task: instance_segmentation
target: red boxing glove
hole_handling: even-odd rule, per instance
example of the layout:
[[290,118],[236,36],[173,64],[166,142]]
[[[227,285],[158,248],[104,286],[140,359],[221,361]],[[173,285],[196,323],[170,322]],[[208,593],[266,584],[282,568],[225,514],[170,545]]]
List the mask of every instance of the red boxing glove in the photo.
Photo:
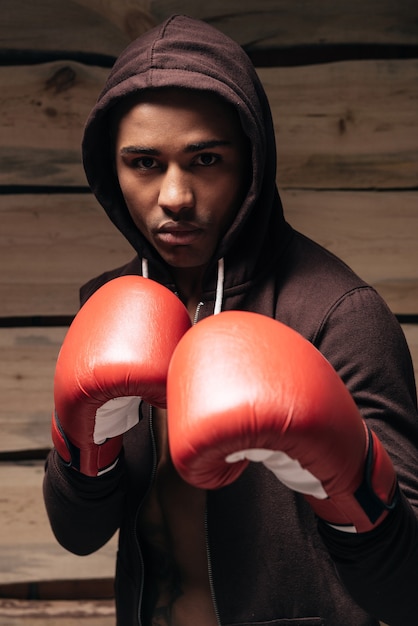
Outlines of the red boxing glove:
[[227,485],[239,477],[250,461],[262,462],[282,483],[305,496],[318,516],[341,530],[352,532],[364,532],[372,529],[384,519],[393,503],[397,483],[394,469],[387,453],[375,435],[368,430],[349,392],[331,365],[313,345],[296,332],[277,321],[255,313],[231,311],[207,318],[189,330],[178,344],[171,361],[167,381],[168,428],[171,455],[175,466],[183,479],[202,489],[213,489]]
[[52,439],[59,454],[68,465],[89,476],[96,476],[110,469],[116,462],[122,446],[122,434],[139,421],[139,404],[142,399],[158,407],[166,407],[166,377],[171,355],[179,340],[190,326],[190,320],[186,309],[179,299],[165,287],[147,278],[131,275],[117,278],[107,283],[94,293],[79,311],[72,323],[65,338],[57,360],[54,383],[55,411],[52,422]]

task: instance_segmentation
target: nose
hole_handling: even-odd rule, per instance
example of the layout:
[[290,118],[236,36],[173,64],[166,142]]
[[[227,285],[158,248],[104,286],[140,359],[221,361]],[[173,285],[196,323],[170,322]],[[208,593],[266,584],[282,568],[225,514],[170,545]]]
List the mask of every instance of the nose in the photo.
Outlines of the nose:
[[173,216],[177,216],[181,213],[194,207],[195,197],[190,176],[189,174],[176,165],[173,165],[168,167],[161,179],[161,183],[159,193],[158,203],[165,211]]

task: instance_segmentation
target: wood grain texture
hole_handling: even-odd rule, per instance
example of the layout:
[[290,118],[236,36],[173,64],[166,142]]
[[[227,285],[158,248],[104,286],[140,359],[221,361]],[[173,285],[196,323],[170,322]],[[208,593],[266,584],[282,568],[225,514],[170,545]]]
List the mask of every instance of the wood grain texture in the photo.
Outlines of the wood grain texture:
[[129,41],[173,13],[183,13],[208,21],[250,50],[308,45],[357,44],[418,44],[417,28],[418,10],[414,0],[369,0],[365,2],[354,0],[348,4],[342,0],[324,0],[319,3],[304,0],[294,3],[283,0],[230,0],[216,0],[204,3],[193,0],[36,0],[2,0],[2,18],[0,48],[7,50],[27,50],[72,51],[116,56]]
[[277,179],[281,188],[349,189],[390,189],[415,188],[418,168],[418,60],[405,61],[378,61],[344,62],[294,68],[267,68],[258,71],[270,101],[274,118],[278,155]]
[[96,275],[125,263],[134,256],[134,251],[110,221],[92,196],[87,194],[53,195],[11,195],[0,196],[0,217],[2,224],[0,235],[0,316],[48,314],[73,314],[79,309],[79,287],[86,281]]
[[44,506],[42,494],[42,482],[44,473],[43,462],[12,463],[0,462],[0,584],[26,581],[112,578],[114,572],[116,548],[116,535],[108,544],[92,555],[82,557],[70,554],[59,545],[51,531]]
[[26,328],[24,329],[0,329],[0,396],[2,400],[0,410],[0,428],[2,435],[0,439],[0,452],[9,451],[25,451],[50,448],[52,444],[50,430],[51,417],[54,404],[53,397],[53,381],[56,359],[67,329],[63,328]]
[[76,62],[59,61],[31,66],[0,67],[0,81],[6,95],[0,99],[0,185],[18,185],[87,186],[82,168],[80,146],[84,124],[109,71],[102,68],[91,68]]
[[365,280],[375,286],[395,313],[413,314],[418,311],[418,192],[360,192],[283,190],[281,194],[286,216],[291,225],[316,241],[341,258]]
[[[132,32],[124,29],[124,21],[135,20],[135,15],[141,14],[141,0],[136,1],[137,8],[135,12],[133,0],[104,0],[100,3],[71,0],[37,0],[35,4],[30,0],[2,0],[2,11],[0,49],[6,52],[18,52],[24,56],[29,52],[39,52],[60,53],[63,58],[69,53],[102,55],[116,57],[130,41]],[[143,25],[142,32],[150,27],[148,18]],[[137,34],[141,34],[141,29],[137,29]]]
[[335,43],[353,44],[358,43],[418,43],[417,27],[418,9],[413,0],[399,0],[395,3],[391,0],[357,0],[347,3],[342,0],[322,0],[318,3],[307,0],[292,2],[285,0],[232,0],[214,0],[209,3],[197,2],[193,0],[150,0],[150,12],[157,22],[174,13],[183,13],[208,21],[249,49],[281,47],[312,44],[324,46]]
[[415,375],[415,379],[418,385],[418,324],[403,324],[402,326],[411,354],[413,362]]
[[6,599],[0,601],[0,626],[115,626],[115,613],[113,601],[38,601],[34,600],[28,601]]

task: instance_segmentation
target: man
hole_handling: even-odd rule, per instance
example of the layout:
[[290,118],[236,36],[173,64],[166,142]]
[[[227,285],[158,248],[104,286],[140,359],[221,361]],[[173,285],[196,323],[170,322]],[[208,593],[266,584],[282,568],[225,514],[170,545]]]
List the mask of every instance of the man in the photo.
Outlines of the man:
[[[415,384],[410,356],[400,327],[377,293],[339,260],[286,224],[275,183],[276,151],[269,105],[253,68],[240,47],[209,25],[178,15],[138,39],[120,56],[88,121],[82,146],[88,183],[109,216],[137,252],[133,262],[90,281],[81,291],[82,307],[64,342],[57,364],[52,449],[47,462],[43,493],[52,527],[61,545],[80,555],[99,549],[119,528],[119,550],[115,583],[118,626],[150,625],[203,626],[279,623],[373,626],[380,620],[400,626],[417,623],[418,603],[415,585],[418,574],[418,427]],[[252,396],[242,411],[241,397]]]

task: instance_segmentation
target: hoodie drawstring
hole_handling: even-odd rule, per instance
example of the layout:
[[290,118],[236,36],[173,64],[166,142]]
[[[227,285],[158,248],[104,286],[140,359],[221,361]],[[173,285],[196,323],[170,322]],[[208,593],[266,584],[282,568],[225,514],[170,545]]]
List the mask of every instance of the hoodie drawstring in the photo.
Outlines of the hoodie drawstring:
[[221,312],[223,300],[224,273],[224,260],[222,257],[218,262],[218,271],[217,280],[216,295],[214,309],[214,313],[215,315]]

